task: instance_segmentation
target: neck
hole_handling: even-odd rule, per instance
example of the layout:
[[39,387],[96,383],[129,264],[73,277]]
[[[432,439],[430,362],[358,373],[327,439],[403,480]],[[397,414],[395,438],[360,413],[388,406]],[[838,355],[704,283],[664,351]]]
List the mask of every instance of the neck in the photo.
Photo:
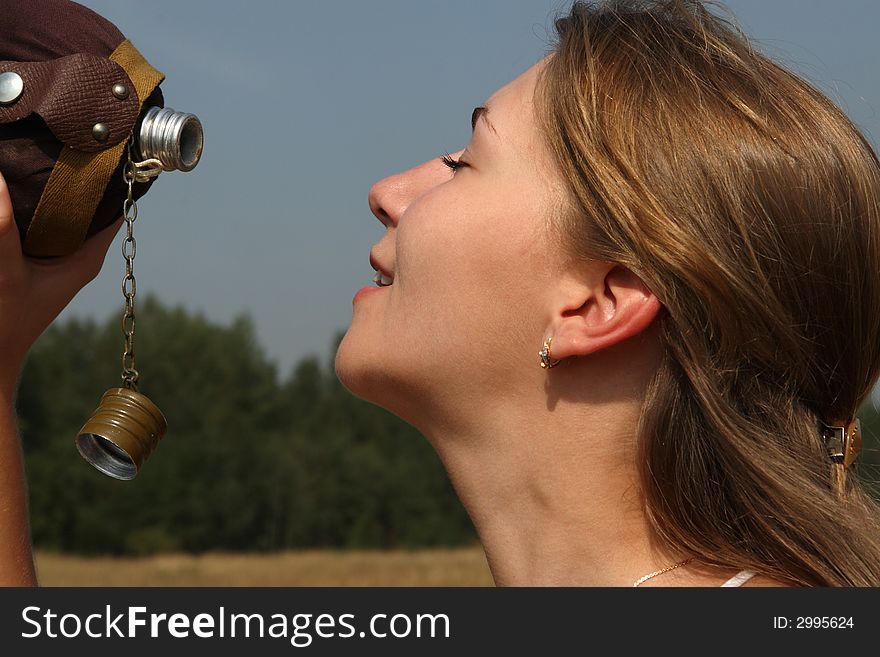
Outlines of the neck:
[[[439,454],[479,534],[496,585],[558,585],[609,586],[629,585],[645,574],[680,560],[681,555],[669,554],[654,546],[644,510],[636,466],[635,431],[639,418],[641,395],[584,403],[582,399],[543,396],[529,407],[520,400],[496,407],[498,412],[487,413],[485,404],[469,412],[458,405],[455,425],[420,427]],[[554,373],[557,378],[584,376],[573,371]]]

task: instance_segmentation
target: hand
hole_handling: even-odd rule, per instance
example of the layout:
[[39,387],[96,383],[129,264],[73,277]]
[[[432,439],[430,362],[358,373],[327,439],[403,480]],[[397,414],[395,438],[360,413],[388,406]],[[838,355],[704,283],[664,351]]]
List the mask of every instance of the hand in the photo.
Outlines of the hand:
[[121,220],[87,240],[78,251],[68,256],[49,259],[34,259],[23,255],[18,229],[14,220],[13,209],[5,179],[0,174],[0,393],[12,393],[28,349],[71,300],[81,288],[94,279],[101,270],[106,253],[121,224]]

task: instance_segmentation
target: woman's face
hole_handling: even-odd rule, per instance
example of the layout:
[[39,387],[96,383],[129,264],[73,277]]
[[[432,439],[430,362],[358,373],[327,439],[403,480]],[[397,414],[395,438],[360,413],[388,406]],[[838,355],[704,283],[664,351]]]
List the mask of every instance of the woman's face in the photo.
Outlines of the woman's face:
[[353,301],[353,319],[336,356],[336,371],[342,383],[358,396],[385,407],[418,426],[426,413],[483,404],[498,396],[507,398],[534,380],[522,373],[540,372],[537,353],[548,331],[550,315],[546,292],[559,254],[547,228],[560,197],[553,184],[556,174],[535,122],[533,97],[540,62],[500,90],[474,112],[473,137],[465,149],[450,156],[460,164],[454,172],[439,157],[375,183],[369,194],[370,209],[387,230],[370,252],[371,264],[393,276],[393,285],[362,290]]

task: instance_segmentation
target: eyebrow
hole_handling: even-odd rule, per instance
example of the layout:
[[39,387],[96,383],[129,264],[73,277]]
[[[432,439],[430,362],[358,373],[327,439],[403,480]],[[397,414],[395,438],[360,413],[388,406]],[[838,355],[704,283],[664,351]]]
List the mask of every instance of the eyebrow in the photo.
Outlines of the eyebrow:
[[474,108],[471,119],[472,127],[472,132],[475,131],[476,124],[479,119],[483,118],[487,125],[492,131],[497,133],[494,127],[488,118],[489,108],[482,106]]

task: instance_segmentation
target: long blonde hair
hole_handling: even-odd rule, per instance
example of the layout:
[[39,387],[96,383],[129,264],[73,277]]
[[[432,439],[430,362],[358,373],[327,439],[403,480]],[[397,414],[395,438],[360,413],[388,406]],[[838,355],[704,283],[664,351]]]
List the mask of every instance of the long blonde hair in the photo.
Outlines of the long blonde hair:
[[880,163],[865,138],[840,110],[815,88],[759,53],[731,22],[694,0],[578,3],[556,23],[558,39],[539,84],[538,117],[570,192],[571,208],[560,221],[570,256],[619,262],[637,272],[665,307],[659,319],[665,356],[648,389],[638,433],[645,504],[657,540],[710,566],[751,569],[797,585],[880,586],[880,510],[858,481],[829,459],[818,429],[820,420],[852,418],[880,375]]

